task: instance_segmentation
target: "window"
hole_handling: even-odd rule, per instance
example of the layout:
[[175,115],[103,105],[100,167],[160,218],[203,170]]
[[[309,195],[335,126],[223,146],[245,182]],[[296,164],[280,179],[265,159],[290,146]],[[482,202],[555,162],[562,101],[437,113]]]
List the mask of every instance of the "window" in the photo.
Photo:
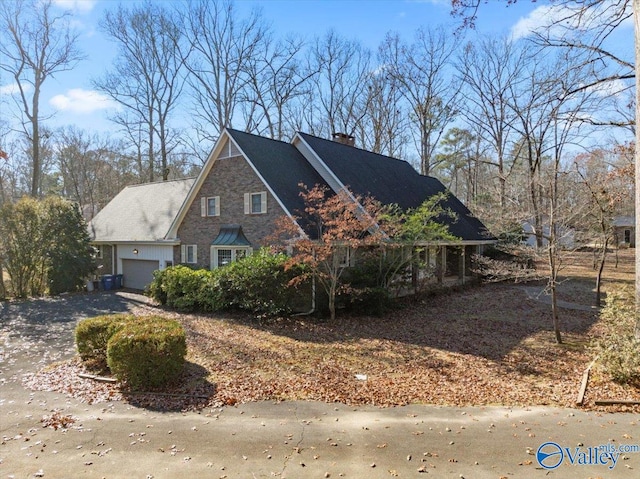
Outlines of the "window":
[[94,245],[95,258],[98,259],[104,259],[104,245],[96,245],[95,247]]
[[251,253],[252,249],[249,247],[236,248],[230,247],[211,247],[211,269],[214,269],[225,266],[235,261],[242,259]]
[[220,216],[220,196],[216,196],[212,197],[201,197],[201,216],[203,217]]
[[181,263],[193,264],[197,263],[197,245],[181,245]]
[[348,247],[341,247],[335,252],[338,263],[338,266],[343,268],[352,266],[353,260],[354,260],[353,255],[353,251]]
[[257,192],[255,193],[246,193],[244,196],[244,206],[245,214],[263,214],[267,212],[267,196],[266,192]]
[[631,230],[627,229],[625,229],[624,232],[624,243],[629,244],[631,243]]

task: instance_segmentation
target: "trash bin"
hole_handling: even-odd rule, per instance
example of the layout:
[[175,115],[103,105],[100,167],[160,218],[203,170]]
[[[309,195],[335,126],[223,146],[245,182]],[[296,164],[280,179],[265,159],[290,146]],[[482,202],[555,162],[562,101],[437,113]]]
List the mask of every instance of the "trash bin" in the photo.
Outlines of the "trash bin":
[[118,288],[123,288],[123,274],[118,274],[116,275],[115,276],[115,288],[120,289]]
[[113,289],[114,285],[114,276],[112,275],[104,275],[102,278],[102,282],[103,290],[107,291]]

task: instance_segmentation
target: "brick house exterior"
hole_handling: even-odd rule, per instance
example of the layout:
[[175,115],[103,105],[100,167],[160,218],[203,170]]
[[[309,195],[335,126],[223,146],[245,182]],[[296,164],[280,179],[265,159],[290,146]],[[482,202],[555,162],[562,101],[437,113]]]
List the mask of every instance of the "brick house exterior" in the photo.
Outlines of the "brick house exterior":
[[[220,159],[212,166],[211,170],[204,180],[195,200],[191,204],[178,230],[178,236],[184,245],[197,244],[197,261],[193,266],[209,268],[211,264],[210,248],[208,247],[218,234],[222,226],[228,224],[239,224],[254,250],[264,245],[264,239],[273,233],[276,219],[286,214],[269,191],[265,191],[265,185],[242,155]],[[244,213],[244,194],[266,192],[266,212],[256,214]],[[219,216],[202,216],[201,198],[213,198],[219,198]],[[174,262],[177,264],[182,262],[180,245],[174,247]]]
[[[123,275],[126,288],[143,289],[152,281],[153,271],[182,263],[201,268],[214,268],[222,266],[265,245],[274,231],[276,219],[285,216],[295,219],[305,207],[301,194],[301,184],[311,187],[318,185],[334,192],[346,189],[362,197],[371,196],[385,204],[395,204],[404,209],[415,208],[432,195],[446,193],[446,189],[437,179],[420,175],[407,162],[359,149],[338,135],[331,141],[298,132],[290,144],[230,129],[224,129],[197,178],[128,186],[96,215],[88,227],[94,244],[102,248],[103,273]],[[449,193],[443,207],[456,213],[456,220],[448,225],[451,233],[460,240],[455,246],[469,253],[485,244],[495,242],[484,226],[457,198]],[[313,232],[304,230],[305,225],[299,222],[300,232],[313,237]],[[445,265],[444,253],[438,260]]]

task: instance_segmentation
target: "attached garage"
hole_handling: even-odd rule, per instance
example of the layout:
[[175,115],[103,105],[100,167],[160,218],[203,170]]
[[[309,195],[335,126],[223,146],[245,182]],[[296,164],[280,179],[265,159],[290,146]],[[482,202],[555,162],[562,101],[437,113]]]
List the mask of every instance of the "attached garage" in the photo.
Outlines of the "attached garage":
[[153,272],[160,269],[160,262],[156,260],[124,259],[122,261],[123,286],[127,288],[143,290],[150,284],[153,278]]

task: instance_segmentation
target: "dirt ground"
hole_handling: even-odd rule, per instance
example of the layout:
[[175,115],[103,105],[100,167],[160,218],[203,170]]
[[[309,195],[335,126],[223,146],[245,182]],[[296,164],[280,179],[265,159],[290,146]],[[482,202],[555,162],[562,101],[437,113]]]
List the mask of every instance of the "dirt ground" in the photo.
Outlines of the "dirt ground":
[[[173,396],[130,394],[113,385],[78,379],[77,374],[82,368],[77,360],[59,362],[24,380],[30,388],[62,391],[90,402],[122,398],[134,403],[164,409],[189,409],[266,400],[314,400],[352,405],[391,406],[413,404],[464,406],[500,405],[513,406],[549,405],[574,408],[584,371],[596,355],[590,346],[598,331],[598,310],[589,308],[594,300],[594,273],[591,253],[569,253],[564,260],[563,279],[559,287],[561,300],[576,306],[563,308],[560,317],[564,345],[555,344],[549,305],[545,301],[544,284],[493,284],[407,301],[384,317],[339,316],[335,321],[312,317],[261,319],[240,315],[188,315],[167,311],[162,314],[178,318],[184,324],[188,338],[188,366],[179,385],[171,389]],[[637,406],[596,406],[594,401],[604,399],[640,401],[640,389],[616,384],[596,368],[586,392],[583,408],[589,410],[640,411]],[[612,254],[606,268],[603,288],[605,292],[633,282],[633,250],[620,250],[617,268]],[[136,310],[138,314],[159,313],[156,307],[143,304]],[[532,287],[539,292],[535,295],[529,294]]]

